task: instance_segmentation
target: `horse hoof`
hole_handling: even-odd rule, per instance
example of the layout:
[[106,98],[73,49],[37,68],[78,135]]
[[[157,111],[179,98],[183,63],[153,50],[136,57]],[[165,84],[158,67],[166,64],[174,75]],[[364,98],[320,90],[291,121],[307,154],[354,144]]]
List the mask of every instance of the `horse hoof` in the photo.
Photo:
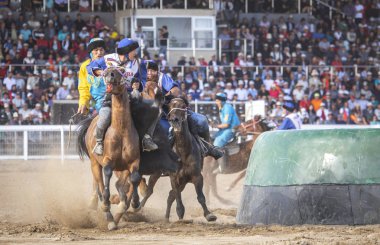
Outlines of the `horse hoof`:
[[111,204],[119,204],[120,203],[120,199],[118,195],[114,194],[112,196],[111,194],[110,200]]
[[117,228],[117,226],[115,222],[109,222],[108,225],[108,230],[110,231],[118,229]]
[[205,217],[208,222],[211,222],[216,221],[217,217],[211,213],[207,215],[205,216],[207,217]]
[[126,206],[125,203],[122,202],[120,203],[119,204],[116,212],[122,214],[123,212],[124,214],[126,210]]
[[141,203],[137,208],[131,207],[133,208],[133,212],[139,212],[142,208]]
[[140,207],[140,202],[136,202],[138,203],[132,203],[131,205],[133,209],[139,209]]
[[108,205],[102,204],[101,207],[102,211],[105,212],[109,212],[110,210],[110,206]]

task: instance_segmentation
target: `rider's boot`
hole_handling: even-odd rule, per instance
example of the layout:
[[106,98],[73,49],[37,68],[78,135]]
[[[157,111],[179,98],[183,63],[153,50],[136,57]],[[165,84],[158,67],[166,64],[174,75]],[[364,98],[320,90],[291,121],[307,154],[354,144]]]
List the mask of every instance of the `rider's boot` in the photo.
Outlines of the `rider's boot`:
[[92,152],[93,152],[100,156],[103,155],[104,149],[103,141],[104,137],[104,132],[105,130],[101,128],[97,127],[96,128],[96,133],[95,137],[96,139],[96,143],[95,147],[94,147]]
[[148,129],[142,140],[143,151],[153,151],[158,149],[158,148],[157,144],[153,141],[152,137],[154,133],[155,129],[156,126],[160,118],[160,112],[157,117],[153,122],[152,124]]
[[206,141],[207,143],[203,144],[205,145],[205,149],[206,151],[204,153],[205,156],[210,156],[217,160],[222,157],[223,157],[224,153],[223,149],[219,147],[215,146],[207,142],[210,142],[210,136],[209,132],[205,132],[204,134],[200,135],[199,135],[202,139]]
[[216,160],[217,160],[222,157],[223,157],[224,153],[224,151],[220,148],[211,144],[205,144],[207,151],[205,153],[206,156],[211,156]]

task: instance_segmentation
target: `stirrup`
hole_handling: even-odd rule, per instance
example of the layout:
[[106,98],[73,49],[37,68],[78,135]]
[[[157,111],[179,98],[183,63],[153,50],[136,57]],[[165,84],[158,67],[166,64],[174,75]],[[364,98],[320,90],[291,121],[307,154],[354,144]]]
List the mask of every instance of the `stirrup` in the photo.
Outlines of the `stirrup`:
[[151,137],[151,136],[146,134],[143,139],[142,142],[143,151],[149,151],[147,152],[157,150],[158,148],[157,144],[154,143],[152,138]]
[[101,142],[97,142],[92,151],[92,153],[96,153],[96,154],[101,156],[101,154],[102,156],[104,151],[103,147],[103,143]]

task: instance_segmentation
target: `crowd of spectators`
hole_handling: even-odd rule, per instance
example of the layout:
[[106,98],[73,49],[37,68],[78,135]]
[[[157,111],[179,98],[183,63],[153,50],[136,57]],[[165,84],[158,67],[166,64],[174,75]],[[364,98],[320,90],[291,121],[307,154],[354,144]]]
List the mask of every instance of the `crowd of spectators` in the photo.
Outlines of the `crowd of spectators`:
[[50,114],[53,100],[78,99],[77,81],[77,73],[79,69],[79,64],[88,58],[86,46],[90,39],[98,36],[103,38],[110,50],[114,50],[115,45],[123,36],[104,24],[99,16],[89,15],[88,19],[84,19],[79,12],[74,20],[68,14],[61,20],[58,14],[43,14],[38,18],[30,13],[20,13],[16,16],[11,12],[2,12],[0,20],[0,94],[0,124],[46,124],[50,122]]
[[[359,1],[336,1],[344,8],[346,15],[336,14],[330,19],[323,16],[319,18],[299,19],[290,14],[274,18],[270,15],[257,19],[234,19],[218,34],[222,42],[222,57],[213,56],[209,59],[183,56],[176,64],[184,69],[168,65],[164,54],[155,54],[153,58],[147,54],[146,59],[154,58],[160,65],[163,72],[170,73],[190,100],[198,100],[213,101],[217,92],[225,92],[229,100],[244,102],[256,100],[266,100],[267,116],[280,123],[284,114],[281,104],[286,100],[294,100],[305,123],[315,123],[326,124],[331,123],[374,124],[379,123],[380,113],[380,79],[379,66],[380,26],[378,17],[372,16],[372,8],[380,10],[380,4],[375,1],[365,1],[361,9]],[[92,15],[85,21],[79,12],[74,21],[69,15],[60,20],[55,13],[44,14],[37,19],[32,15],[27,17],[22,14],[14,17],[11,11],[0,18],[0,59],[2,64],[0,68],[1,89],[0,106],[0,124],[28,124],[49,123],[50,111],[54,99],[78,99],[77,78],[78,64],[87,57],[86,44],[93,37],[99,36],[105,39],[109,51],[113,50],[118,40],[124,37],[102,23],[101,17]],[[221,1],[224,7],[230,4],[235,10],[237,1]],[[247,40],[246,54],[242,41]]]

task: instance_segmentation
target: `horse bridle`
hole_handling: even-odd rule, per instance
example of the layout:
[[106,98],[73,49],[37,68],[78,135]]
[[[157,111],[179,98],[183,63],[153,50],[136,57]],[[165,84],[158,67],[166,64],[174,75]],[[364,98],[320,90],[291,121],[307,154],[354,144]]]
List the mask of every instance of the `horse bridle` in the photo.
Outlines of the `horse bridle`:
[[[188,110],[188,108],[172,108],[166,115],[167,118],[169,119],[170,114],[174,111],[180,110],[178,111],[184,111],[185,113],[185,118],[181,120],[181,122],[187,120]],[[173,101],[176,101],[174,100],[185,102],[180,98],[176,98],[172,99],[170,103]]]
[[[107,83],[105,78],[108,71],[112,69],[113,70],[115,70],[121,75],[122,79],[120,82],[120,85],[128,84],[126,85],[131,86],[130,83],[130,82],[127,78],[127,72],[126,72],[124,67],[120,66],[110,66],[103,70],[103,71],[101,75],[106,84],[109,84]],[[124,70],[124,72],[121,71]]]
[[[257,132],[256,131],[256,124],[260,123],[260,122],[265,119],[260,119],[257,121],[252,120],[252,123],[247,124],[247,125],[244,123],[239,124],[243,127],[243,128],[246,133],[249,134],[259,135],[261,133]],[[253,126],[253,131],[247,131],[246,129],[250,127]]]

